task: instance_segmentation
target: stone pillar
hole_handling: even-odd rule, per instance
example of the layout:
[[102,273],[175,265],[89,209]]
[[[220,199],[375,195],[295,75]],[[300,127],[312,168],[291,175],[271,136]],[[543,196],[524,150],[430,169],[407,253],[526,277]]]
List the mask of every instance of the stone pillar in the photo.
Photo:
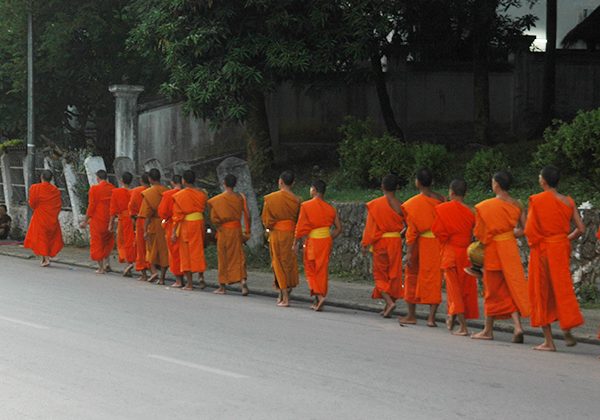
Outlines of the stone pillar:
[[115,157],[129,157],[135,164],[138,159],[138,121],[137,102],[139,94],[144,91],[144,86],[128,85],[110,85],[109,90],[116,97],[115,112]]
[[100,170],[106,170],[106,166],[102,157],[96,156],[88,156],[84,161],[84,165],[88,182],[90,186],[97,184],[96,172]]
[[76,229],[80,230],[79,224],[82,220],[82,207],[78,191],[82,191],[83,187],[78,185],[80,182],[76,170],[72,164],[63,159],[62,164],[67,192],[70,200],[73,217],[73,224]]
[[6,204],[9,213],[11,213],[11,209],[13,202],[12,196],[13,192],[11,176],[10,167],[10,161],[8,153],[4,153],[0,155],[0,169],[2,173],[3,191]]

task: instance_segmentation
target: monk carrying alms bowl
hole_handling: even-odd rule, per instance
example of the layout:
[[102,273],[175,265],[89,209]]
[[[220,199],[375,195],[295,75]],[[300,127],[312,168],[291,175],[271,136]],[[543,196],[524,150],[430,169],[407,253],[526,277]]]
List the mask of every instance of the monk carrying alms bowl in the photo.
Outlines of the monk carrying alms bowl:
[[474,241],[467,249],[467,253],[470,261],[472,265],[463,270],[468,274],[479,278],[483,277],[484,250],[484,245],[479,241]]

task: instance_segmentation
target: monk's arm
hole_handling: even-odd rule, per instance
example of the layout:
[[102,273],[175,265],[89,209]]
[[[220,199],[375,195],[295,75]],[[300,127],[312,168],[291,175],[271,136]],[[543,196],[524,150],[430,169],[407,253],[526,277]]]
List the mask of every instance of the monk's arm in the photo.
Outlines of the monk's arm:
[[243,205],[243,215],[244,219],[245,233],[246,235],[250,235],[251,229],[251,220],[249,212],[247,205],[247,201],[244,195],[242,193]]
[[337,213],[336,214],[334,221],[334,230],[332,234],[332,239],[334,239],[338,237],[342,232],[342,226],[341,222]]
[[524,231],[526,224],[527,216],[527,212],[525,208],[523,208],[520,213],[519,220],[517,225],[513,230],[515,238],[519,238],[524,236]]
[[88,203],[88,207],[85,218],[82,222],[81,225],[83,227],[89,224],[89,220],[90,221],[92,216],[96,209],[96,200],[94,191],[91,188],[89,192]]
[[582,220],[579,212],[575,205],[574,207],[573,214],[573,221],[575,225],[575,229],[568,235],[568,239],[571,240],[577,239],[585,233],[585,226]]

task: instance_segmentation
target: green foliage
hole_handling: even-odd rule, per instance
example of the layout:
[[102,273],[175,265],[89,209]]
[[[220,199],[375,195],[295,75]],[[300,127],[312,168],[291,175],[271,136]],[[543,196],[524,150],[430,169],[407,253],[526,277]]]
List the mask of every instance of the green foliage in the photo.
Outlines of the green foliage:
[[579,176],[584,178],[593,185],[596,189],[600,190],[600,108],[586,112],[580,111],[572,122],[568,123],[560,121],[556,121],[554,126],[547,128],[544,134],[544,141],[539,147],[535,155],[534,163],[539,168],[551,164],[561,168],[565,173]]
[[470,187],[474,187],[487,189],[489,187],[491,178],[494,173],[500,170],[504,170],[508,169],[508,162],[504,153],[496,148],[486,148],[478,151],[474,156],[467,164],[465,170],[465,178]]
[[7,140],[1,143],[0,144],[0,154],[2,154],[5,150],[9,148],[23,146],[25,142],[21,139],[13,139],[11,140]]
[[446,179],[448,175],[449,161],[451,160],[451,156],[445,146],[436,144],[422,143],[411,147],[413,153],[409,153],[413,158],[414,162],[411,173],[415,173],[419,168],[426,167],[430,169],[433,173],[434,179],[441,182]]

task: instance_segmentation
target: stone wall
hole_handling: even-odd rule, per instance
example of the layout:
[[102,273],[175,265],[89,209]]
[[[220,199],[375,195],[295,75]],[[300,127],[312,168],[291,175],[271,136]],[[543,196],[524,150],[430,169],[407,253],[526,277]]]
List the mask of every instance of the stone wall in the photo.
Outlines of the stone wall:
[[[336,239],[331,256],[330,269],[336,273],[347,274],[353,277],[371,278],[371,257],[361,255],[360,242],[366,218],[366,209],[364,203],[334,203],[344,228],[342,235]],[[585,235],[573,244],[571,267],[573,278],[580,295],[593,293],[593,289],[600,287],[600,243],[596,239],[595,235],[600,224],[600,211],[594,210],[581,210],[586,229]],[[525,240],[520,238],[519,242],[523,264],[526,269],[529,250]]]

